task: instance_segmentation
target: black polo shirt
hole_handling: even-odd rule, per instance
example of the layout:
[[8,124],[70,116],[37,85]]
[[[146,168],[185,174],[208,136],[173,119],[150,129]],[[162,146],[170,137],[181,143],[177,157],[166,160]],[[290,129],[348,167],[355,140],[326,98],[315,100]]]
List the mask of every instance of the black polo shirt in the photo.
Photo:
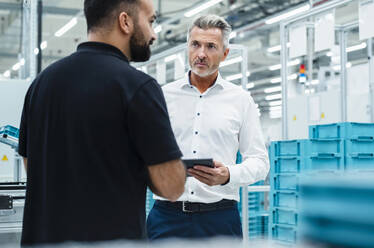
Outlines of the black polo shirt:
[[69,241],[93,241],[117,239],[141,239],[145,237],[145,196],[148,179],[147,166],[176,159],[182,156],[172,131],[162,90],[153,78],[129,65],[128,60],[120,50],[107,44],[88,42],[78,46],[77,52],[49,66],[37,77],[28,90],[25,100],[20,128],[19,154],[28,158],[28,175],[22,239],[23,245]]

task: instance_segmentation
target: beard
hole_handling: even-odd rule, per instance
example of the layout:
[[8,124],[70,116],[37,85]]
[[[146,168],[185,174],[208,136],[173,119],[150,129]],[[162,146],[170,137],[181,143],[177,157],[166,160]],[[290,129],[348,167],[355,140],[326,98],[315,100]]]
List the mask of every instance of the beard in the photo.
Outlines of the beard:
[[215,73],[218,69],[219,65],[214,65],[210,68],[206,69],[208,70],[203,71],[199,71],[194,65],[196,62],[197,61],[193,62],[193,65],[190,65],[191,69],[192,72],[200,77],[206,77],[211,75]]
[[144,36],[142,32],[141,34],[141,29],[136,25],[134,29],[136,30],[130,39],[130,44],[131,60],[134,62],[143,62],[149,60],[149,59],[151,55],[150,45],[151,45],[153,41],[152,40],[148,42],[146,41]]

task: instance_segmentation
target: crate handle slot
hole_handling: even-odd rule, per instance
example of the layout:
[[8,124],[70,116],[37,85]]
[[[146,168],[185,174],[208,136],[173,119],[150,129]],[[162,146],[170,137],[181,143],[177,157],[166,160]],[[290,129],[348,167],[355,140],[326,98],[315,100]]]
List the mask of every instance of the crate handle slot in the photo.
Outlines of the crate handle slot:
[[314,154],[310,157],[313,158],[338,158],[341,156],[335,153],[316,153],[318,154]]
[[374,153],[355,153],[351,155],[353,158],[374,158]]
[[367,141],[372,142],[374,141],[374,137],[372,136],[358,136],[354,138],[352,138],[352,141]]

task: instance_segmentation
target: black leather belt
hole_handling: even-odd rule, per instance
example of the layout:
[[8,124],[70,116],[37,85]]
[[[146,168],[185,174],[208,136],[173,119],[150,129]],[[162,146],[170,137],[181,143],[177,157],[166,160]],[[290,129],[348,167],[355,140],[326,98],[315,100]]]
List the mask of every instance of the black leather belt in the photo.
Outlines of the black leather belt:
[[157,205],[163,207],[174,208],[179,210],[183,212],[189,213],[202,212],[218,210],[224,209],[228,209],[233,207],[236,206],[237,202],[233,200],[231,200],[223,199],[223,200],[213,203],[201,203],[181,201],[175,202],[164,201],[156,200],[155,205]]

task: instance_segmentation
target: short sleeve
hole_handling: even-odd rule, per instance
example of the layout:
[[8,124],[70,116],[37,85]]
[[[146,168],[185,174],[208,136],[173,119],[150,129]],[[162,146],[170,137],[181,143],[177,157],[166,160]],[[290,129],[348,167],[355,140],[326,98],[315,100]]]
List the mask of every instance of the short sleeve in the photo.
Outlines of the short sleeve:
[[134,143],[138,153],[145,163],[147,165],[153,165],[180,158],[182,154],[178,146],[173,132],[171,126],[163,93],[160,87],[154,79],[146,83],[138,90],[129,103],[128,112],[128,126],[131,139]]
[[25,97],[24,104],[22,112],[21,120],[20,124],[19,137],[18,153],[23,157],[27,157],[27,137],[28,117],[28,110],[29,102],[28,104],[29,99],[29,95],[30,89],[29,89]]

